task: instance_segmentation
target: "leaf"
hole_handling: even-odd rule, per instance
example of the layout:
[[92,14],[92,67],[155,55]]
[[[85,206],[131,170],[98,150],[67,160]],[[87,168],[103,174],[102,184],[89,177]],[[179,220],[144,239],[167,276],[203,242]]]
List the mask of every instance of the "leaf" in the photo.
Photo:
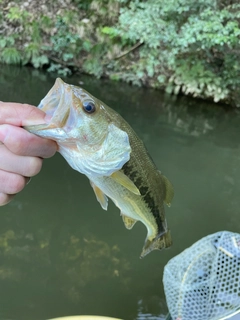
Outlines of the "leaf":
[[45,55],[40,55],[42,56],[34,57],[33,57],[31,61],[33,65],[35,68],[39,68],[49,63],[49,60],[47,56]]
[[6,38],[2,38],[1,40],[0,38],[0,47],[3,48],[7,45],[7,41]]
[[3,62],[9,64],[19,64],[21,61],[21,55],[19,51],[16,48],[12,47],[4,48],[2,52],[0,57],[2,61]]

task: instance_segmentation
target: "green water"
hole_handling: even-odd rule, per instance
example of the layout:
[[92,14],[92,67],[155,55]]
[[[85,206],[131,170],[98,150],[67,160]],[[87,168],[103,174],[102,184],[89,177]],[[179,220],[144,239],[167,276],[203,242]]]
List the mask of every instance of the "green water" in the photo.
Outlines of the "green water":
[[[169,250],[153,252],[140,261],[139,257],[146,235],[146,228],[140,222],[130,231],[125,229],[117,208],[111,202],[108,211],[103,211],[98,203],[86,177],[71,169],[59,154],[45,161],[41,173],[8,205],[0,208],[0,320],[45,320],[52,317],[82,314],[90,314],[117,317],[124,319],[164,319],[167,311],[162,282],[163,269],[168,260],[205,235],[222,230],[240,232],[239,210],[240,174],[240,142],[239,127],[240,115],[237,110],[227,109],[210,103],[183,98],[176,99],[156,91],[131,87],[121,83],[114,83],[104,80],[97,80],[87,77],[62,78],[68,83],[77,84],[81,80],[84,88],[116,110],[128,121],[143,140],[159,169],[173,182],[175,195],[171,208],[166,208],[166,215],[172,234],[174,244]],[[31,103],[37,105],[54,83],[56,76],[26,69],[11,68],[1,66],[0,75],[0,100]]]

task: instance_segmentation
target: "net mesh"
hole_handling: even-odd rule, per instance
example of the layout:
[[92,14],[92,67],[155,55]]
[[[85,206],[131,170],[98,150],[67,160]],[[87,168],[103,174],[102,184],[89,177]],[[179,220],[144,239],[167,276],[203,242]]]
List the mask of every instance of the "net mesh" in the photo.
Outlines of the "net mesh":
[[226,319],[238,311],[240,307],[240,234],[224,231],[204,237],[200,240],[169,261],[164,269],[163,282],[168,307],[173,320],[213,320]]

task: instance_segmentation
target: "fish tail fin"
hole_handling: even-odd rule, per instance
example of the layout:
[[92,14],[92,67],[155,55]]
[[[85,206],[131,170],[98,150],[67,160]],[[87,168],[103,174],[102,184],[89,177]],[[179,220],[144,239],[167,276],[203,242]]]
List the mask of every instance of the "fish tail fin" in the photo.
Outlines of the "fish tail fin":
[[144,257],[153,250],[162,250],[162,249],[170,247],[172,244],[172,240],[170,230],[168,230],[165,234],[156,237],[152,240],[151,241],[147,239],[141,253],[140,258],[142,258]]

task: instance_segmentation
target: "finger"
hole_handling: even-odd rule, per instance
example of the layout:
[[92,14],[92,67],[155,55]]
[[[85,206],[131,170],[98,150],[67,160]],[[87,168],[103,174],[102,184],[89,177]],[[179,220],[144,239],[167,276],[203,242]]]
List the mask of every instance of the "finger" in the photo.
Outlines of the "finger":
[[[4,145],[0,145],[0,169],[4,171],[15,173],[24,176],[30,177],[34,176],[40,172],[42,165],[43,160],[37,157],[20,156],[13,153]],[[1,184],[2,182],[0,178]]]
[[41,110],[31,105],[26,104],[12,103],[8,103],[0,102],[0,124],[4,124],[5,123],[17,126],[24,126],[28,125],[41,124],[45,123],[45,118],[46,114]]
[[6,205],[7,204],[12,200],[15,195],[10,195],[2,193],[0,193],[0,206]]
[[17,193],[21,191],[25,186],[29,180],[29,178],[24,177],[18,174],[13,173],[0,170],[0,182],[1,180],[0,189],[0,193],[3,193],[12,195]]
[[0,127],[0,141],[12,152],[18,155],[46,158],[52,157],[57,151],[57,144],[53,140],[47,139],[42,138],[28,132],[24,129],[16,126],[6,124],[2,124]]

